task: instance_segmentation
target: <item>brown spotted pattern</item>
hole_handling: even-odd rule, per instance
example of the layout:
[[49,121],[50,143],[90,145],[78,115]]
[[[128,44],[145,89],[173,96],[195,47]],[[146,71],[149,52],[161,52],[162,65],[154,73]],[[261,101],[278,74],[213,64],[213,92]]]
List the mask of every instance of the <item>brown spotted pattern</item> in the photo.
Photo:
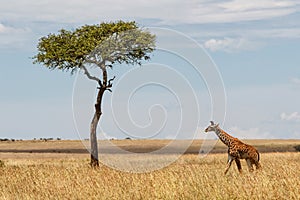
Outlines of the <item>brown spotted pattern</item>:
[[241,166],[240,159],[245,159],[247,163],[250,172],[254,171],[253,165],[255,165],[256,169],[262,168],[259,162],[260,159],[258,151],[252,146],[244,143],[238,139],[231,136],[220,128],[219,129],[219,124],[215,124],[211,120],[211,125],[206,128],[205,131],[206,132],[214,131],[222,142],[228,147],[228,161],[227,166],[224,173],[225,174],[227,173],[233,161],[235,161],[235,162],[240,173],[242,172],[242,168]]

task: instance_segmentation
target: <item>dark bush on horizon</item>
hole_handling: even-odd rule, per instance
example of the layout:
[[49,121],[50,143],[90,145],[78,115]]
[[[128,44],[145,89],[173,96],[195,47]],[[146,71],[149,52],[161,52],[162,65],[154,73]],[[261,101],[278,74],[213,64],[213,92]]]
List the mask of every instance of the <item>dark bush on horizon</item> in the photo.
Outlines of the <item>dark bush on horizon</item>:
[[295,151],[299,151],[300,153],[300,145],[297,145],[293,147],[297,150]]

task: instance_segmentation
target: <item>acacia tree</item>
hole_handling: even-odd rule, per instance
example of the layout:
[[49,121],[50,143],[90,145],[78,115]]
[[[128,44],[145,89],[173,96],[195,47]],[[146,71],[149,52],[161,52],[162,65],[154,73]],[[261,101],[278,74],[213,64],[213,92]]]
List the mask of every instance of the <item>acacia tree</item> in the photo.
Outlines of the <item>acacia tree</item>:
[[[123,64],[122,63],[135,65],[137,64],[141,65],[142,60],[150,60],[150,54],[155,48],[155,36],[148,31],[139,28],[135,22],[131,22],[117,21],[118,22],[103,23],[96,25],[85,25],[73,31],[69,31],[64,29],[60,30],[57,34],[50,34],[44,37],[40,38],[37,48],[39,52],[33,58],[35,63],[40,63],[50,69],[56,69],[64,71],[70,71],[72,75],[76,70],[82,70],[89,79],[98,82],[98,92],[95,105],[95,111],[90,126],[91,160],[90,164],[93,167],[99,166],[98,153],[98,148],[96,131],[102,112],[102,108],[101,104],[103,95],[107,90],[111,92],[112,83],[115,77],[108,79],[107,68],[113,68],[115,63]],[[93,76],[88,70],[94,65],[102,71],[100,77]]]

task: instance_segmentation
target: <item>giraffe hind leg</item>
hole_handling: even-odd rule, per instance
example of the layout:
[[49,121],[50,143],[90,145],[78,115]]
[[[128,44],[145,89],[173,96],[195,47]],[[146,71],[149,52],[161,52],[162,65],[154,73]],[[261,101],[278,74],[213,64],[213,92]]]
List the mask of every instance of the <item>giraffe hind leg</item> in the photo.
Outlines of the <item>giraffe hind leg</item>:
[[256,169],[261,169],[261,166],[259,162],[257,161],[255,161],[254,164],[256,167]]
[[252,164],[252,166],[255,165],[256,169],[256,170],[261,168],[261,166],[258,159],[256,159],[250,158],[250,160]]
[[260,155],[258,151],[256,151],[257,158],[255,159],[253,159],[253,163],[256,167],[256,169],[261,169],[261,166],[259,162],[260,158]]
[[249,171],[252,172],[254,171],[253,167],[252,163],[253,165],[253,161],[249,158],[247,159],[246,160],[248,167]]

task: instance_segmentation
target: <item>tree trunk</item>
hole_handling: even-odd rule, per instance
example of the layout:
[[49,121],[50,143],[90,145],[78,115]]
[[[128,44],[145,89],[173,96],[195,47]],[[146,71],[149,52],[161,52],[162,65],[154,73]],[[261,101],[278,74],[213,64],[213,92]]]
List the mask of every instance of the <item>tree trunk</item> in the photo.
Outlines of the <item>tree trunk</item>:
[[90,130],[90,134],[91,152],[91,163],[90,163],[92,167],[99,167],[98,152],[97,136],[96,133],[97,127],[102,113],[101,108],[101,104],[103,95],[105,90],[101,88],[100,89],[98,93],[97,100],[97,101],[95,105],[95,112],[93,118],[91,122]]
[[91,153],[91,160],[90,165],[93,167],[97,167],[99,166],[98,153],[98,148],[96,132],[97,126],[99,119],[99,117],[97,120],[97,115],[95,111],[95,113],[91,123],[90,132],[90,133]]
[[102,114],[102,110],[101,106],[102,102],[102,98],[104,93],[107,88],[107,72],[105,68],[102,68],[103,76],[103,80],[102,84],[99,83],[100,85],[95,106],[95,112],[92,121],[91,120],[90,132],[91,156],[91,161],[90,163],[91,167],[97,167],[99,166],[98,151],[97,134],[96,134],[99,121]]

